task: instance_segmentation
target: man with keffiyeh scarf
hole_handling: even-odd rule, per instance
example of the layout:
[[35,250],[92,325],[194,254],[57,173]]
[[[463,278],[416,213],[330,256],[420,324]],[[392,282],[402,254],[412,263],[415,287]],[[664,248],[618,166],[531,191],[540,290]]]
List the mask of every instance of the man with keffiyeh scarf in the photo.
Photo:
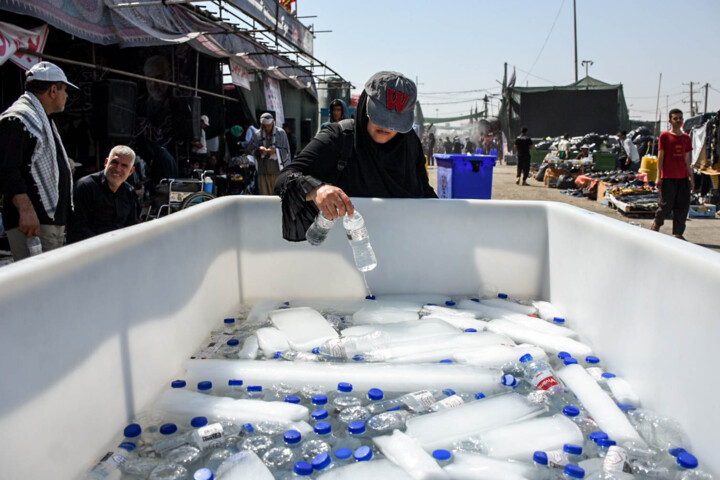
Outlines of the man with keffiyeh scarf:
[[4,194],[3,219],[13,256],[16,261],[28,257],[27,239],[40,236],[43,252],[61,247],[64,242],[65,226],[72,207],[72,183],[71,166],[56,127],[49,116],[64,110],[69,87],[78,88],[70,83],[62,70],[51,62],[40,62],[26,73],[26,91],[0,117],[0,191]]
[[307,230],[320,210],[329,218],[334,219],[354,212],[349,196],[392,198],[438,198],[428,181],[422,145],[416,133],[412,130],[417,92],[415,84],[400,73],[383,71],[373,75],[366,84],[352,119],[330,124],[323,128],[298,155],[296,159],[281,172],[276,183],[275,192],[282,197],[283,238],[290,241],[303,241]]

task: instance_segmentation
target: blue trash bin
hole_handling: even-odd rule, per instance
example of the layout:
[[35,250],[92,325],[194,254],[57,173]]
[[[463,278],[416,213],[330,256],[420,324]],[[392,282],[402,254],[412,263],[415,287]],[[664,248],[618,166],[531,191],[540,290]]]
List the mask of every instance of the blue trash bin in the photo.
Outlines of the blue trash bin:
[[492,195],[492,187],[493,169],[496,164],[497,155],[442,154],[434,154],[437,165],[437,193],[440,198],[490,199]]

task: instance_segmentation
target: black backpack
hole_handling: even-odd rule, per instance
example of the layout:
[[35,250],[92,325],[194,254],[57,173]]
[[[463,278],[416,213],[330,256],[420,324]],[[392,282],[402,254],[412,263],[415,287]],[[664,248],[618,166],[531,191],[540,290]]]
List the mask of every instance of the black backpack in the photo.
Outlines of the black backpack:
[[342,138],[341,155],[337,165],[337,175],[335,181],[337,180],[352,156],[354,141],[354,119],[350,118],[351,119],[344,119],[338,122],[342,129]]

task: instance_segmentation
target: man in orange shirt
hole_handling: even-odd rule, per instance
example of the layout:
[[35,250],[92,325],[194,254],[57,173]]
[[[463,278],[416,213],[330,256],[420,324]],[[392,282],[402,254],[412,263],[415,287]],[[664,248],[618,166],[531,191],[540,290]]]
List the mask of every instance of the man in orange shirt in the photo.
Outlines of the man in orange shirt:
[[690,204],[690,195],[694,187],[694,181],[691,160],[692,143],[690,136],[682,131],[683,115],[679,109],[673,109],[668,113],[672,129],[662,133],[659,140],[658,169],[656,184],[660,193],[659,204],[651,230],[659,231],[668,213],[673,211],[673,236],[684,241],[683,235]]

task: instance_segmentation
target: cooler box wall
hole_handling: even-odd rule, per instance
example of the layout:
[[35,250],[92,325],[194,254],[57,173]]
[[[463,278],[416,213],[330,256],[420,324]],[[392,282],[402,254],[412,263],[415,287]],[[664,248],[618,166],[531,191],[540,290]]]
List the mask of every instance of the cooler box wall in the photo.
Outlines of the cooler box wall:
[[[353,266],[352,253],[341,228],[336,227],[321,248],[281,240],[280,205],[276,198],[224,197],[156,221],[114,232],[0,269],[0,390],[0,459],[8,478],[76,478],[102,456],[135,413],[148,407],[173,378],[182,375],[180,364],[197,350],[212,328],[241,303],[266,298],[359,298],[365,295],[363,279]],[[548,299],[565,311],[570,325],[587,337],[611,370],[630,380],[647,407],[677,418],[689,432],[694,451],[709,471],[720,472],[720,460],[714,454],[714,429],[720,426],[720,415],[715,405],[719,387],[705,374],[715,362],[711,340],[720,336],[713,301],[720,285],[720,254],[570,206],[540,202],[352,199],[365,218],[379,264],[367,277],[374,294],[418,292],[475,295],[479,287],[490,284],[508,293]]]

